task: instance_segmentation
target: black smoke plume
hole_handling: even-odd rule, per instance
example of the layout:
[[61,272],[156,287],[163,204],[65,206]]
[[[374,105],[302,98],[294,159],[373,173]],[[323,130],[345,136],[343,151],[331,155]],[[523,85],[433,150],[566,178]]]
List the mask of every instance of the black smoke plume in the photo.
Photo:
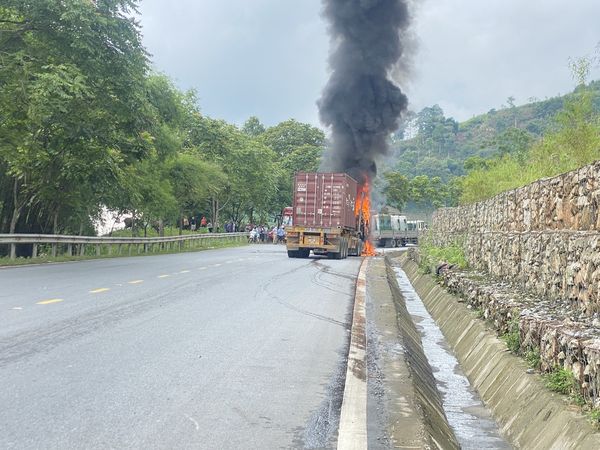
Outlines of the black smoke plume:
[[331,128],[331,145],[326,152],[322,169],[348,173],[362,183],[371,179],[377,174],[376,161],[388,152],[388,138],[396,129],[401,113],[407,109],[408,99],[390,79],[390,73],[399,62],[403,53],[402,36],[409,24],[407,0],[324,0],[324,16],[329,22],[329,31],[333,48],[331,52],[329,61],[332,72],[329,80],[318,103],[321,121]]

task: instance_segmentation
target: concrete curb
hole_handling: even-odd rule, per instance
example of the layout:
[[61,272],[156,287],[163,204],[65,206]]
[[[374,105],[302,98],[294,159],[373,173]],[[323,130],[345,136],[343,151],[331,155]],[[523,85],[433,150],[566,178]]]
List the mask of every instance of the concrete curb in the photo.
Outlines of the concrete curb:
[[348,358],[343,401],[341,410],[338,434],[337,450],[358,450],[367,449],[368,444],[367,437],[367,376],[366,353],[366,311],[365,307],[366,293],[366,273],[370,258],[364,258],[362,262],[357,280],[352,322],[351,337]]

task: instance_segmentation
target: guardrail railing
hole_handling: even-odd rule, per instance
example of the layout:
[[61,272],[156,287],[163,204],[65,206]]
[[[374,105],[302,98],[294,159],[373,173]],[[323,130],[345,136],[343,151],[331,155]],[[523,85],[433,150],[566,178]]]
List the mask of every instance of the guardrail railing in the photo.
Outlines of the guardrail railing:
[[17,245],[32,244],[32,258],[38,257],[38,246],[45,244],[51,244],[51,256],[56,257],[60,248],[64,248],[63,254],[70,256],[77,254],[81,256],[85,255],[86,247],[90,245],[95,246],[97,256],[101,256],[105,250],[108,255],[121,254],[125,246],[128,254],[153,253],[158,249],[170,251],[205,247],[217,241],[234,242],[245,242],[249,233],[240,232],[236,233],[205,233],[158,237],[104,237],[33,234],[0,234],[0,245],[10,245],[10,258],[15,260]]

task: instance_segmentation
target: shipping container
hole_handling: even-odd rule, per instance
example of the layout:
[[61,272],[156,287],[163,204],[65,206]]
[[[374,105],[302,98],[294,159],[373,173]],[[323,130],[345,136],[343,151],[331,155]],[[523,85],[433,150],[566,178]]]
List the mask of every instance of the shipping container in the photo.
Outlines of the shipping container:
[[357,256],[361,254],[365,237],[365,222],[360,214],[355,213],[358,191],[357,181],[345,173],[298,173],[295,177],[293,191],[293,225],[286,229],[287,234],[286,241],[288,256],[294,258],[308,258],[311,252],[317,255],[326,255],[331,258],[342,259],[348,256]]
[[293,225],[308,227],[339,228],[355,229],[357,225],[355,210],[357,191],[357,181],[344,173],[298,173],[295,177],[293,201]]

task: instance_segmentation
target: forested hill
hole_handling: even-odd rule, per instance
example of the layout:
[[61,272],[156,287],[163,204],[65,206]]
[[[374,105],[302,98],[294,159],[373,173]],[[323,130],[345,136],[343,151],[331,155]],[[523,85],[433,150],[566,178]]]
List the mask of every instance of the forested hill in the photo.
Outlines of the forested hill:
[[[540,101],[533,99],[531,103],[516,107],[513,97],[507,100],[508,105],[498,110],[492,109],[487,113],[475,117],[460,124],[452,118],[445,117],[442,109],[436,105],[425,108],[420,112],[409,116],[395,137],[390,164],[396,170],[409,178],[421,175],[432,177],[439,177],[447,183],[452,177],[465,175],[465,161],[472,157],[489,158],[495,156],[525,152],[531,143],[552,130],[555,125],[554,117],[562,109],[566,99],[573,96],[573,92],[563,96],[559,96]],[[600,111],[600,81],[593,81],[587,86],[592,92],[595,109]]]

